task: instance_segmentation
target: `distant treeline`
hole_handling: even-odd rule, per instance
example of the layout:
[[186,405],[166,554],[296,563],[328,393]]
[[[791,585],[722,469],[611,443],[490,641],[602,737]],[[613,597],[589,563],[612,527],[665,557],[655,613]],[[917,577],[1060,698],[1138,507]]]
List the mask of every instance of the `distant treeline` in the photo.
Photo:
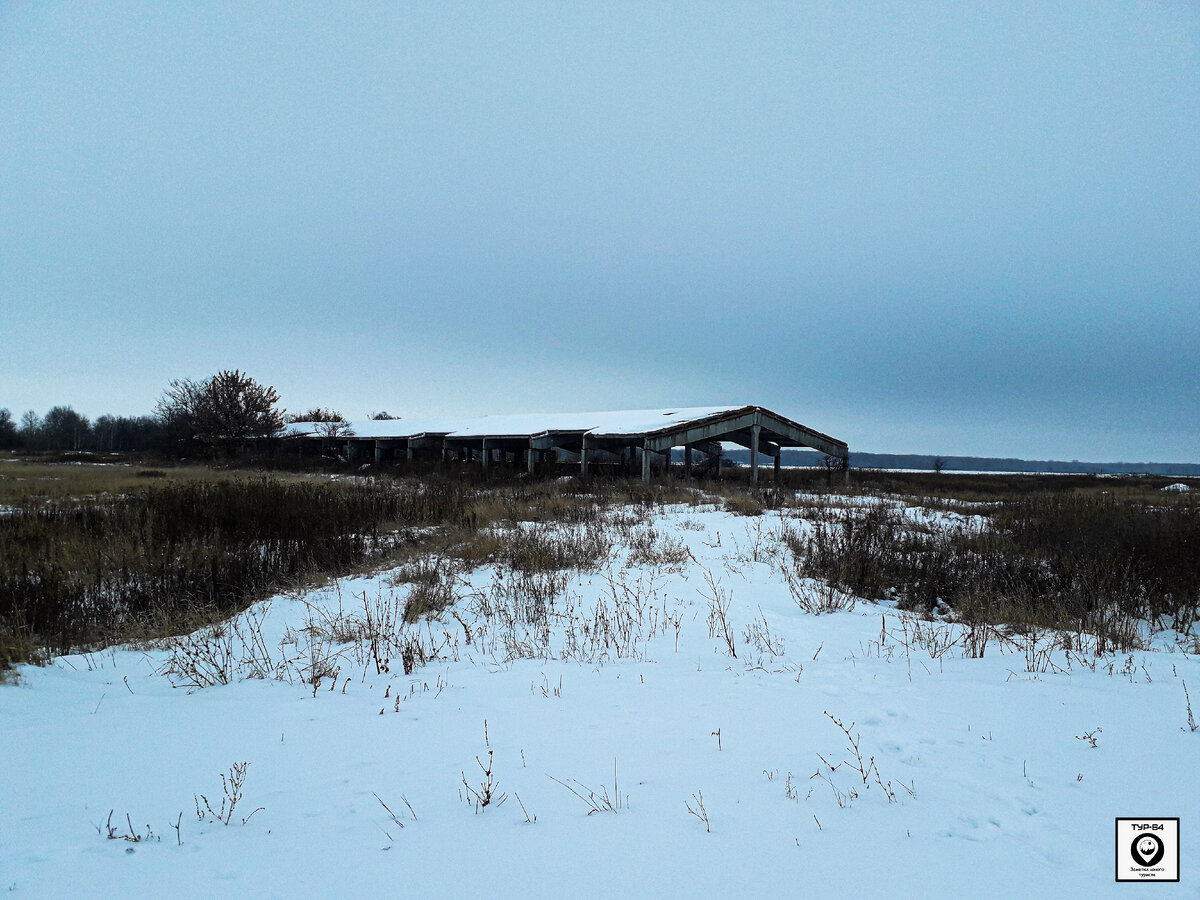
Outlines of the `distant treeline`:
[[0,450],[79,452],[155,452],[178,456],[213,455],[222,449],[230,454],[254,439],[271,436],[281,428],[285,420],[277,392],[237,370],[225,370],[199,381],[187,378],[172,380],[149,415],[132,416],[103,415],[92,421],[68,405],[53,406],[43,417],[31,409],[15,421],[9,409],[0,408]]
[[[1200,476],[1200,463],[1163,463],[1129,462],[1099,463],[1093,462],[961,456],[944,456],[913,454],[892,454],[857,452],[850,453],[850,466],[858,468],[898,469],[988,472],[1021,472],[1061,474],[1145,474],[1175,476]],[[824,457],[815,451],[784,449],[782,464],[788,466],[822,466]],[[749,464],[749,450],[739,449],[726,452],[727,459],[743,464]]]
[[0,409],[0,450],[22,449],[36,451],[146,452],[167,450],[168,436],[166,425],[160,419],[148,415],[135,417],[103,415],[91,421],[68,406],[55,406],[43,417],[32,411],[26,412],[17,423],[8,409]]

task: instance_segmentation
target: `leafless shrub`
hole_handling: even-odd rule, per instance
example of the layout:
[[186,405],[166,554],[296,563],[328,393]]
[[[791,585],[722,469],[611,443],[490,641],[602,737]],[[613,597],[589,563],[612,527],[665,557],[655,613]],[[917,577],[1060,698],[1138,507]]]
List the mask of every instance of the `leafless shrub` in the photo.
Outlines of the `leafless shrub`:
[[794,602],[804,612],[815,615],[820,615],[842,610],[852,611],[856,603],[854,596],[829,583],[806,577],[800,574],[800,569],[792,562],[783,562],[779,567]]
[[627,540],[630,551],[627,563],[630,566],[644,566],[664,568],[680,568],[691,558],[691,553],[683,542],[664,535],[651,525],[642,528],[634,529]]
[[[817,754],[822,766],[810,777],[825,780],[831,787],[834,797],[840,808],[847,808],[860,796],[859,789],[870,790],[872,783],[879,788],[889,804],[898,802],[892,780],[884,781],[873,755],[865,757],[861,745],[861,734],[853,732],[854,722],[848,726],[825,710],[824,715],[841,731],[846,740],[845,757],[839,763],[830,763],[822,754]],[[834,773],[843,768],[857,776],[849,787],[842,789],[833,779]],[[898,786],[911,796],[915,796],[915,792],[911,785],[895,782]]]
[[983,659],[988,642],[996,633],[995,627],[986,622],[970,622],[964,626],[962,641],[965,657],[976,659]]
[[424,580],[414,583],[411,588],[404,609],[404,621],[410,624],[415,623],[423,616],[436,616],[454,603],[456,598],[453,585],[438,578],[437,580]]
[[191,634],[174,639],[169,646],[170,655],[160,670],[174,685],[199,688],[232,683],[236,662],[233,648],[234,638],[231,628],[221,624],[203,628]]
[[442,570],[446,565],[446,561],[440,561],[429,555],[424,555],[415,559],[404,562],[393,571],[388,579],[388,583],[393,586],[399,586],[404,584],[437,583],[442,580]]
[[612,541],[602,526],[595,523],[573,526],[556,523],[531,523],[504,534],[498,556],[502,562],[513,569],[524,573],[545,572],[567,570],[594,571],[607,560],[612,549]]
[[778,657],[784,655],[784,643],[781,637],[773,635],[760,605],[758,611],[758,618],[751,621],[744,629],[744,640],[759,652],[768,654],[772,657]]
[[483,812],[486,808],[493,805],[498,807],[504,803],[507,798],[506,792],[501,791],[493,773],[494,763],[494,750],[487,750],[488,762],[486,766],[477,755],[476,761],[482,771],[482,778],[477,786],[472,786],[467,780],[464,771],[462,775],[463,795],[464,802],[473,807],[476,814]]
[[900,614],[898,618],[900,625],[899,635],[894,631],[889,635],[908,650],[919,649],[927,653],[930,659],[940,659],[963,640],[964,632],[957,626],[947,623],[922,620],[918,617],[910,614]]
[[1016,648],[1023,655],[1025,662],[1025,671],[1030,673],[1065,672],[1054,660],[1054,653],[1061,648],[1062,636],[1047,629],[1032,627],[1026,630],[1013,632],[1005,635],[1006,643]]
[[634,530],[643,525],[647,525],[651,520],[651,511],[645,507],[638,507],[624,506],[607,511],[603,517],[602,521],[605,527],[613,531],[624,540],[628,540]]
[[[219,822],[226,826],[230,824],[236,808],[242,797],[242,792],[249,763],[242,762],[232,764],[228,773],[220,773],[223,795],[220,799],[219,807],[215,809],[205,794],[194,795],[197,818],[201,822],[210,821]],[[241,820],[243,825],[259,811],[265,808],[259,807]]]
[[178,687],[201,688],[229,684],[239,678],[282,678],[286,668],[282,659],[277,659],[267,646],[262,631],[263,613],[252,608],[244,614],[226,622],[204,627],[191,634],[171,639],[168,645],[168,657],[158,671]]
[[738,492],[725,498],[724,503],[726,511],[738,516],[760,516],[765,512],[766,508],[762,500],[754,494]]
[[[101,834],[109,840],[121,840],[132,843],[138,843],[148,841],[157,841],[161,839],[154,835],[150,825],[146,824],[146,833],[142,834],[133,828],[130,814],[126,812],[127,831],[120,831],[119,826],[112,826],[111,821],[115,810],[110,810],[107,820],[103,826],[96,825],[97,832]],[[134,852],[130,850],[126,852]]]

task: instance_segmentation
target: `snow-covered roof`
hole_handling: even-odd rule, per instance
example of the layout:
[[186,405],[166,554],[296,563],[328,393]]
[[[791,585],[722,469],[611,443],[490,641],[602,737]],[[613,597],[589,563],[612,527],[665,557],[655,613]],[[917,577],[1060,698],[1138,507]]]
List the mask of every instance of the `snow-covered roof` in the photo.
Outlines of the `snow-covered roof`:
[[[354,437],[403,439],[420,435],[434,435],[455,438],[506,437],[527,437],[555,432],[572,432],[611,435],[640,435],[741,410],[747,406],[706,407],[540,414],[516,414],[473,417],[422,417],[387,420],[362,420],[347,423]],[[294,422],[284,427],[284,436],[319,435],[321,426],[313,423]]]

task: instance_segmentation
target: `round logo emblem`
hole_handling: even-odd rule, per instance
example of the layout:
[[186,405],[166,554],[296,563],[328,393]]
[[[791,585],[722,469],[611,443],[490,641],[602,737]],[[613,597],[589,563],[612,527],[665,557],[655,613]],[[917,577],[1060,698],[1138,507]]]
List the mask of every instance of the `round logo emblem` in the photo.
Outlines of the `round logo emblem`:
[[1158,836],[1151,833],[1143,833],[1135,838],[1131,846],[1131,853],[1134,863],[1143,867],[1151,867],[1160,861],[1164,855],[1165,849],[1163,842]]

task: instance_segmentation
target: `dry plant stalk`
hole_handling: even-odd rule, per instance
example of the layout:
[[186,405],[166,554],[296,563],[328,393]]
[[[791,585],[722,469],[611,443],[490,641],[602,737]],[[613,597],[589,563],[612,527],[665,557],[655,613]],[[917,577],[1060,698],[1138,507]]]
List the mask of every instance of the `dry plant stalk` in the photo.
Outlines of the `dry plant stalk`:
[[[692,795],[692,801],[685,801],[685,806],[690,814],[702,821],[706,829],[706,833],[712,833],[708,816],[703,800],[702,791],[698,791]],[[692,802],[696,804],[693,809]]]
[[[209,820],[217,821],[226,826],[230,824],[236,807],[242,798],[242,793],[249,762],[233,763],[228,773],[220,774],[223,792],[219,807],[215,810],[205,794],[194,795],[197,818],[202,822]],[[242,820],[243,826],[259,811],[263,811],[265,807],[258,807]]]
[[710,637],[721,637],[731,657],[737,658],[734,633],[728,619],[728,615],[731,599],[730,594],[713,575],[711,570],[705,568],[705,581],[709,592],[701,595],[708,601],[710,608],[708,622]]
[[[621,795],[617,778],[617,761],[614,757],[614,778],[613,791],[610,795],[606,786],[602,786],[598,794],[577,780],[571,779],[564,781],[549,775],[547,777],[564,787],[586,804],[589,808],[588,815],[599,812],[611,812],[615,813],[628,806],[628,795]],[[579,789],[574,788],[569,782],[573,782]],[[586,797],[582,792],[586,792]]]

